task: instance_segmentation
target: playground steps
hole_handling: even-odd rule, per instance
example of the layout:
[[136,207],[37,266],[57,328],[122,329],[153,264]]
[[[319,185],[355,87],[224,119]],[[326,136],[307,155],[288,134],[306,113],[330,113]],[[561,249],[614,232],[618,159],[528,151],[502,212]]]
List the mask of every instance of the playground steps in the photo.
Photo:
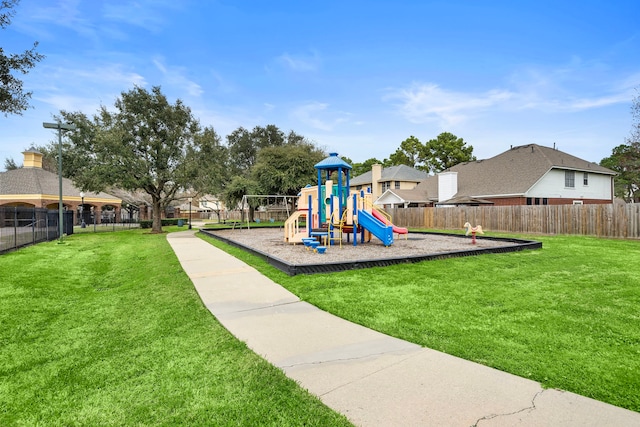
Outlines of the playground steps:
[[300,226],[300,220],[303,216],[306,220],[307,215],[307,211],[297,211],[292,214],[285,222],[284,227],[284,241],[288,243],[302,243],[302,238],[308,237],[306,228]]

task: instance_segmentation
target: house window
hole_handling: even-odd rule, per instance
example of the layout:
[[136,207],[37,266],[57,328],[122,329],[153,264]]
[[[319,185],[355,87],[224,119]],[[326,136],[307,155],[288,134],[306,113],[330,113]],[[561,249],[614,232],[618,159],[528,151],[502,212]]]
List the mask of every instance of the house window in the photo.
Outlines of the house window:
[[532,205],[533,200],[531,199],[533,198],[527,198],[526,201],[526,205]]
[[400,189],[400,183],[399,181],[395,181],[395,189]]
[[588,181],[589,175],[586,171],[583,175],[583,184],[584,186],[588,186]]
[[540,205],[540,198],[535,198],[535,205]]
[[548,205],[548,200],[547,198],[543,198],[542,200],[542,204],[544,205]]
[[390,186],[391,182],[389,181],[385,182],[383,182],[382,185],[382,192],[384,192],[390,188]]
[[356,185],[356,190],[358,191],[362,190],[362,185],[358,185],[357,187]]
[[575,188],[575,171],[567,171],[569,170],[565,171],[565,187],[568,188]]

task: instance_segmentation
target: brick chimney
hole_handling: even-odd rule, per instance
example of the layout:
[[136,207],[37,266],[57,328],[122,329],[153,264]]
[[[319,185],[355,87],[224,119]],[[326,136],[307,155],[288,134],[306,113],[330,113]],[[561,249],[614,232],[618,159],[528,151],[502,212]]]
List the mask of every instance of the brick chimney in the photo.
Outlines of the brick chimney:
[[382,164],[372,164],[372,186],[371,190],[372,194],[372,197],[374,201],[382,194],[380,181],[382,177]]

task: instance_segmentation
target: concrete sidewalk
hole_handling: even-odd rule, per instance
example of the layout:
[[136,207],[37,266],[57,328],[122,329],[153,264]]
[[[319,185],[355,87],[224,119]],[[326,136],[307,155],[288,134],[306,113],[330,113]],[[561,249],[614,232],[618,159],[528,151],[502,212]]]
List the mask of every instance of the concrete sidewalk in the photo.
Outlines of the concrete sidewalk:
[[571,393],[552,389],[542,389],[538,383],[375,332],[332,315],[299,300],[296,296],[235,258],[194,236],[195,230],[168,234],[168,240],[207,308],[230,332],[256,352],[322,400],[326,405],[348,417],[355,425],[366,426],[640,426],[640,414]]

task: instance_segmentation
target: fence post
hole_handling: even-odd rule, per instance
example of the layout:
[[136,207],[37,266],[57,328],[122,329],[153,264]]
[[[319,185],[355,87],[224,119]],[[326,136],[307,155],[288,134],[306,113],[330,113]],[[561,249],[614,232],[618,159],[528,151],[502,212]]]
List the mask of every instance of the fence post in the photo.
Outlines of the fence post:
[[16,207],[18,206],[14,207],[14,249],[17,248],[17,229],[18,225],[17,210],[18,208]]
[[32,244],[35,244],[36,242],[36,210],[35,205],[33,209],[32,220]]

